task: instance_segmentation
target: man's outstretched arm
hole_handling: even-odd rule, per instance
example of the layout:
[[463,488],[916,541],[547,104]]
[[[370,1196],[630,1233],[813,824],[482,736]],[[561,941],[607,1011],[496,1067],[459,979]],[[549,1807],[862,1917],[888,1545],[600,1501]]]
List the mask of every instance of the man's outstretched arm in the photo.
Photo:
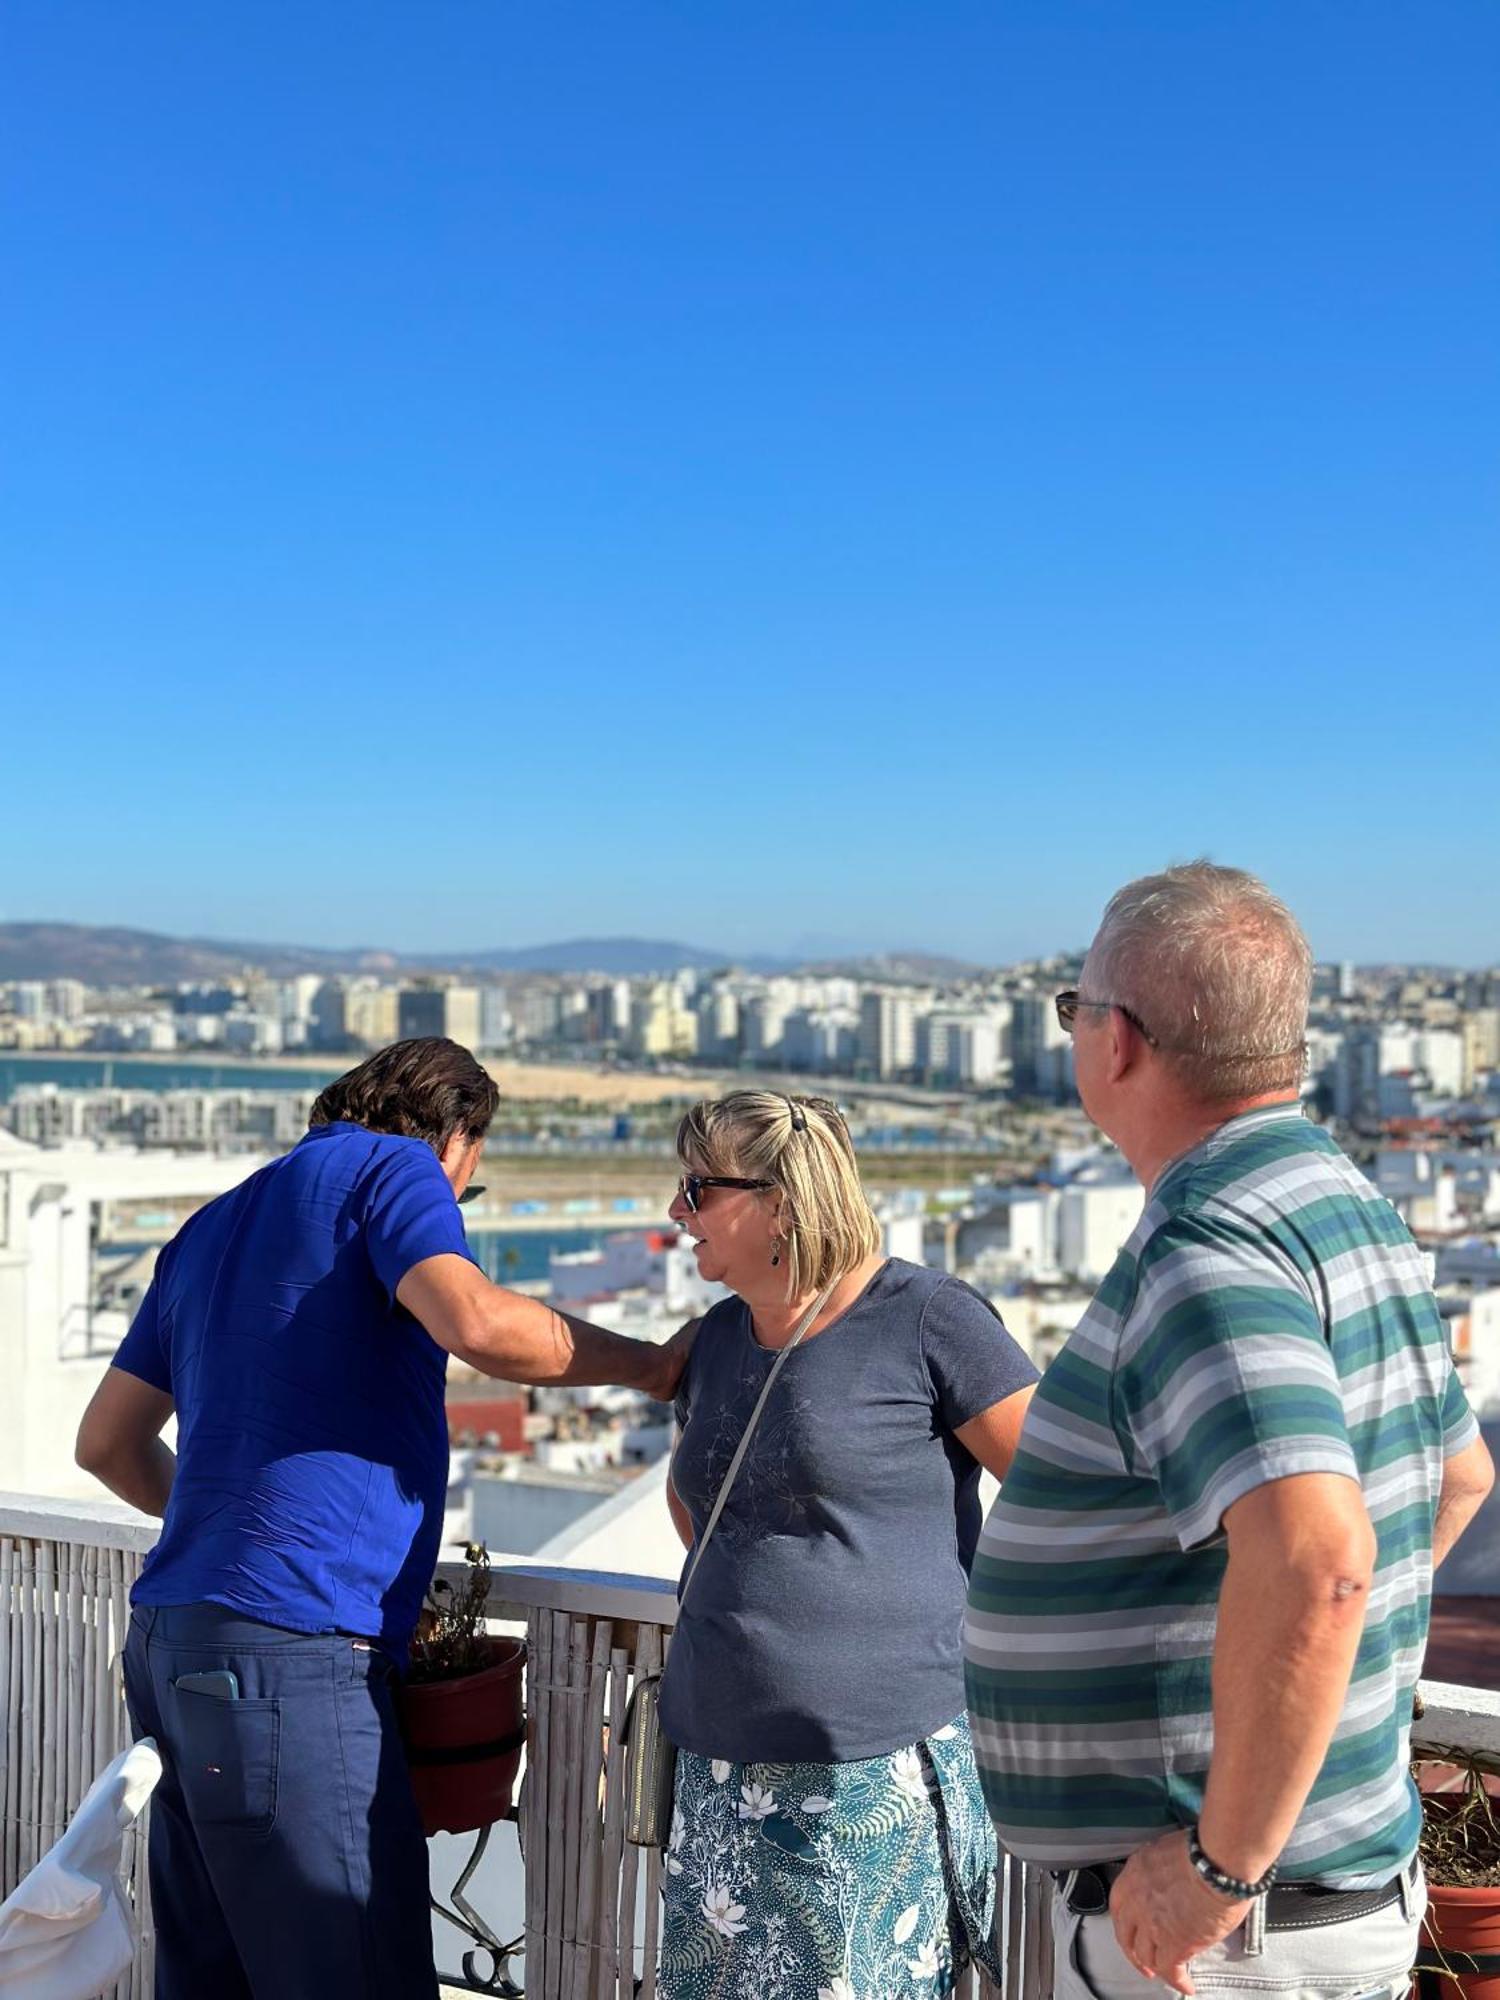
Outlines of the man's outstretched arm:
[[176,1469],[175,1455],[159,1436],[174,1408],[173,1397],[118,1366],[109,1366],[81,1420],[75,1448],[75,1462],[123,1500],[147,1514],[164,1516]]
[[397,1288],[397,1298],[438,1344],[472,1367],[497,1378],[530,1385],[583,1386],[614,1384],[637,1389],[665,1402],[674,1396],[697,1323],[691,1323],[663,1345],[634,1340],[491,1283],[469,1260],[450,1252],[423,1259],[405,1274]]

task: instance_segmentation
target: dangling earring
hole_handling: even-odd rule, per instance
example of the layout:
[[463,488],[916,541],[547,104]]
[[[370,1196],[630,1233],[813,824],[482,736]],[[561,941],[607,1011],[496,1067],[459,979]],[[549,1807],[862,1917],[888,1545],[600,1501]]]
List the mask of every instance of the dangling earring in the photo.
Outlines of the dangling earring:
[[779,1267],[781,1260],[779,1245],[773,1248],[770,1260],[772,1267]]

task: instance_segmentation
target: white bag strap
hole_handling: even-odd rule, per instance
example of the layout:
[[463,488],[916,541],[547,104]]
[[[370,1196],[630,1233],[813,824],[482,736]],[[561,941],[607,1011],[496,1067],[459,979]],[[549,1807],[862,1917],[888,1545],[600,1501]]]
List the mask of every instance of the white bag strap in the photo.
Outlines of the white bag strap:
[[836,1279],[822,1291],[801,1319],[787,1343],[779,1352],[769,1372],[723,1480],[710,1515],[695,1550],[679,1594],[679,1610],[704,1552],[719,1520],[731,1488],[745,1457],[756,1427],[781,1368],[789,1354],[798,1345],[824,1308],[835,1287]]

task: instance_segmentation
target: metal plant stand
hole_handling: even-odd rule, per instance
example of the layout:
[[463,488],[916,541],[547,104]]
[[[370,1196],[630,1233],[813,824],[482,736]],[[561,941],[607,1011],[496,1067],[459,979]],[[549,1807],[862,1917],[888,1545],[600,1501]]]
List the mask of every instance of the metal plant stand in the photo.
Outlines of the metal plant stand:
[[[430,1898],[432,1910],[472,1942],[462,1957],[462,1981],[448,1979],[446,1984],[461,1984],[466,1990],[481,1994],[501,1996],[503,2000],[524,2000],[524,1987],[510,1976],[510,1961],[517,1956],[524,1956],[525,1932],[507,1943],[501,1940],[469,1901],[464,1893],[485,1853],[495,1822],[479,1829],[473,1848],[450,1893],[451,1908],[434,1895]],[[482,1975],[479,1969],[482,1960],[488,1960],[489,1971]],[[515,1808],[505,1817],[517,1820]]]

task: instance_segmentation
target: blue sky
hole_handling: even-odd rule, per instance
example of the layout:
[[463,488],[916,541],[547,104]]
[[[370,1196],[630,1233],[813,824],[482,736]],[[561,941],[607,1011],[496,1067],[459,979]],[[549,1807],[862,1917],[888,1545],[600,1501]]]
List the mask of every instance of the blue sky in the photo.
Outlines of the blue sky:
[[1473,4],[811,0],[723,4],[180,5],[10,0],[5,25],[0,593],[3,918],[48,917],[214,935],[427,949],[627,932],[781,952],[809,939],[1006,958],[1082,941],[1119,880],[1199,851],[1261,870],[1300,912],[1322,956],[1495,961],[1500,843],[1497,485],[1500,481],[1500,12]]

